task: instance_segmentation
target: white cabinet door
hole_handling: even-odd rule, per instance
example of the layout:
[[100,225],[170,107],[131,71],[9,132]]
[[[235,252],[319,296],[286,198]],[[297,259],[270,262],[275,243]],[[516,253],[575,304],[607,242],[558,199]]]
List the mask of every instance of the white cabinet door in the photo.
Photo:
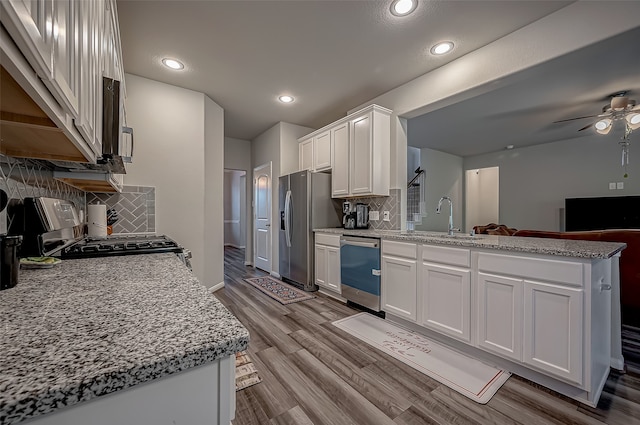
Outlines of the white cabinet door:
[[85,141],[89,144],[96,155],[102,155],[101,138],[97,134],[96,126],[98,118],[98,105],[97,96],[102,87],[98,85],[100,75],[100,57],[96,42],[100,37],[100,30],[103,24],[96,25],[96,17],[99,8],[104,6],[99,2],[90,2],[79,2],[78,6],[79,10],[79,65],[78,69],[80,81],[79,114],[75,124]]
[[80,15],[78,9],[81,3],[74,0],[55,0],[54,5],[54,11],[53,32],[54,36],[53,75],[50,85],[54,96],[74,118],[78,118],[78,103],[80,82],[79,75],[80,70],[78,66],[80,60],[79,51],[79,23]]
[[53,0],[13,0],[9,1],[3,0],[0,4],[3,17],[3,23],[28,61],[43,81],[51,80],[53,73]]
[[372,126],[372,113],[367,113],[351,120],[350,143],[351,148],[350,163],[350,193],[354,195],[361,194],[368,194],[372,193]]
[[327,266],[325,277],[326,275],[326,287],[334,292],[341,293],[341,284],[340,253],[340,249],[335,247],[326,247],[326,268]]
[[424,326],[466,342],[470,342],[470,307],[471,285],[471,270],[428,263],[423,263],[421,280],[422,286],[422,316],[421,321]]
[[525,280],[524,285],[524,362],[541,370],[574,383],[581,384],[583,380],[583,290],[579,288],[573,288]]
[[313,138],[306,140],[299,143],[299,171],[306,170],[313,170]]
[[382,258],[382,309],[386,312],[414,322],[417,320],[417,261],[413,259],[409,259],[383,255]]
[[523,280],[488,274],[479,272],[478,277],[478,317],[477,321],[478,331],[478,343],[479,347],[498,355],[522,362],[522,325],[523,315],[522,311],[523,305]]
[[321,171],[331,169],[331,131],[327,131],[318,135],[314,139],[313,146],[314,152],[313,156],[314,160],[314,171]]
[[323,245],[315,244],[315,282],[317,286],[323,287],[327,287],[327,247]]
[[350,172],[349,153],[349,123],[345,122],[331,129],[332,135],[332,197],[340,197],[349,195],[349,176]]

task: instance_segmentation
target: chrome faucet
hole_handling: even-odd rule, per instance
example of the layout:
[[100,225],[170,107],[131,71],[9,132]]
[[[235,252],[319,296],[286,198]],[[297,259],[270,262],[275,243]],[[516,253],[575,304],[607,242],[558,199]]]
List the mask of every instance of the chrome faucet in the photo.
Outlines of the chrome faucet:
[[445,199],[449,202],[450,208],[449,220],[448,229],[448,233],[449,237],[454,235],[454,231],[460,231],[460,229],[456,228],[453,227],[453,205],[452,201],[449,197],[445,196],[444,196],[440,198],[436,211],[437,214],[440,214],[441,210],[442,203]]

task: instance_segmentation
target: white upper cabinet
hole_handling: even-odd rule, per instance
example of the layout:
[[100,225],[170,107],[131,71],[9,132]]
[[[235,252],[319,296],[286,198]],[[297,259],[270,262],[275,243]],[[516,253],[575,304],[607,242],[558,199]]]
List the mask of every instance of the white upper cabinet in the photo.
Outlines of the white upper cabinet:
[[331,129],[332,137],[332,197],[344,197],[349,195],[349,122],[344,122],[339,124]]
[[[27,123],[34,121],[41,123],[40,127],[23,125],[20,132],[10,123],[3,123],[3,129],[11,127],[10,137],[4,138],[2,151],[14,156],[92,162],[102,154],[102,79],[103,75],[120,81],[120,122],[124,123],[124,100],[126,92],[124,85],[124,75],[115,0],[94,0],[88,1],[66,0],[8,0],[0,2],[0,16],[3,26],[15,43],[2,43],[2,49],[9,63],[3,65],[42,110],[30,112],[34,117],[40,117],[43,111],[52,122],[48,125],[55,129],[62,130],[57,137],[33,137],[34,132],[42,132],[42,119],[29,119],[31,115],[21,118],[18,122]],[[3,107],[3,111],[14,112],[9,108]],[[39,78],[34,78],[32,68]]]
[[74,119],[78,117],[78,112],[80,81],[79,74],[81,70],[78,65],[80,60],[79,42],[83,35],[78,32],[81,28],[79,23],[81,19],[80,10],[81,3],[74,0],[56,0],[54,4],[53,29],[54,52],[53,57],[53,77],[48,84],[54,96]]
[[53,32],[54,4],[53,0],[16,0],[6,1],[2,0],[0,4],[2,11],[2,23],[13,36],[14,40],[23,54],[36,72],[45,82],[53,77]]
[[314,171],[321,171],[331,169],[331,131],[327,131],[320,134],[315,137],[313,145],[314,153],[314,161],[313,159],[314,167]]
[[371,105],[310,134],[299,140],[299,169],[317,171],[332,170],[332,198],[342,198],[364,196],[388,196],[390,183],[390,142],[391,138],[390,125],[391,111],[376,105]]
[[[389,196],[390,166],[390,111],[373,105],[349,116],[349,168],[348,183],[349,191],[347,196]],[[344,182],[334,179],[338,187],[344,186]],[[334,192],[333,197],[339,197]]]
[[310,138],[299,143],[299,171],[308,170],[313,171],[313,138]]

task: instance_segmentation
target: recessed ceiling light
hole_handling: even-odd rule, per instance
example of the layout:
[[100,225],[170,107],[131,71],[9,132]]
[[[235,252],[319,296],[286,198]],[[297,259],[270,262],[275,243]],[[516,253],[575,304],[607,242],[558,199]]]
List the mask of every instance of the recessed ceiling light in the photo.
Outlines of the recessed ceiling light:
[[446,42],[442,42],[438,43],[431,48],[431,53],[435,55],[441,55],[450,52],[453,48],[454,47],[454,43],[450,41],[444,41]]
[[177,60],[168,58],[164,58],[162,61],[164,65],[172,69],[176,70],[180,70],[184,68],[183,64]]
[[514,148],[514,145],[507,145],[506,148],[508,150],[510,150]]
[[283,103],[290,103],[294,101],[294,99],[292,96],[286,95],[282,95],[278,97],[279,101]]
[[416,9],[417,5],[417,0],[394,0],[390,7],[391,13],[396,16],[405,16],[411,13]]

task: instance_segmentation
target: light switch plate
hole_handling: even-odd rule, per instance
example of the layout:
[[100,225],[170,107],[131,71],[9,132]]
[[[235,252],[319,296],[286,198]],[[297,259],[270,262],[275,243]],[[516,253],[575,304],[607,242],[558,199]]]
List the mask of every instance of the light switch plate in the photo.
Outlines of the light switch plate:
[[610,182],[609,185],[609,190],[615,190],[616,188],[616,183],[614,182]]
[[617,182],[616,187],[618,189],[624,189],[624,182]]
[[369,220],[373,220],[375,221],[379,220],[379,211],[370,211],[369,214]]

